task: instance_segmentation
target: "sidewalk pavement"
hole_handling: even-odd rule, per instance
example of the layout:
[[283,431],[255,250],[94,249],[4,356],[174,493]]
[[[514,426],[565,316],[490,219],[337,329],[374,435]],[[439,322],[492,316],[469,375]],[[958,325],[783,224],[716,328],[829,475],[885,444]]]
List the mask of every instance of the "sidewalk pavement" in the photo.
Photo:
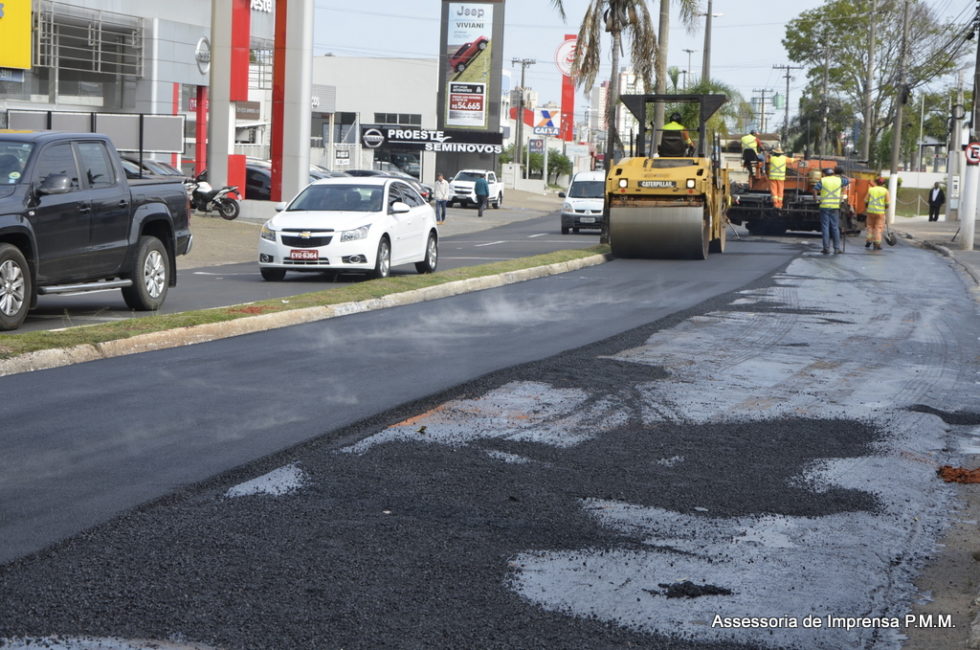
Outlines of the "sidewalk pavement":
[[[216,216],[207,217],[200,213],[195,213],[191,220],[191,231],[195,237],[191,253],[178,259],[178,268],[183,269],[257,261],[258,228],[275,214],[275,203],[266,201],[247,201],[242,201],[242,210],[238,219],[229,222]],[[478,217],[476,208],[448,208],[446,222],[439,226],[440,237],[464,235],[519,221],[545,216],[561,209],[562,200],[555,194],[542,195],[512,189],[505,191],[501,209],[487,208],[483,217]],[[555,233],[560,231],[560,221],[556,214],[554,225]]]
[[962,250],[961,222],[949,222],[943,217],[938,222],[929,222],[927,214],[913,217],[897,217],[892,227],[895,231],[918,244],[937,251],[946,256],[951,258],[971,276],[976,284],[980,284],[980,230],[975,222],[973,250]]

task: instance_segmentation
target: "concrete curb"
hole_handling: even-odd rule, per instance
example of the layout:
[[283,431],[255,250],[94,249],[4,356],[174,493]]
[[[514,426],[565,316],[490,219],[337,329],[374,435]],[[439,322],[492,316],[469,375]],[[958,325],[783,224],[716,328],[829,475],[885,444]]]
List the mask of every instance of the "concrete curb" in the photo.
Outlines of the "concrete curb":
[[915,245],[935,251],[944,256],[952,260],[973,279],[976,284],[980,285],[980,274],[969,265],[962,262],[958,259],[952,249],[944,245],[935,243],[927,240],[918,239],[913,235],[906,232],[898,231],[908,240],[909,240]]
[[0,361],[0,376],[67,366],[79,363],[195,344],[359,313],[444,298],[568,272],[604,263],[610,259],[608,255],[599,254],[579,259],[488,276],[451,282],[421,289],[397,293],[379,298],[328,306],[320,306],[246,317],[226,322],[205,324],[139,335],[124,339],[95,344],[80,345],[71,348],[42,350]]

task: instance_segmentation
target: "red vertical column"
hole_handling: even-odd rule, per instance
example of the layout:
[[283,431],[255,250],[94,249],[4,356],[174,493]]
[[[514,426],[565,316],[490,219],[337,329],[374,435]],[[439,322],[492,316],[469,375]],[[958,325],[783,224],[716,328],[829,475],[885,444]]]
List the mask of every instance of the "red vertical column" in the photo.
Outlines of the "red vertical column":
[[[574,138],[574,116],[575,94],[575,86],[571,76],[567,75],[563,75],[562,84],[562,107],[561,111],[562,117],[560,128],[560,139],[571,142]],[[576,34],[565,34],[566,40],[578,38]]]
[[[179,82],[173,82],[172,87],[172,115],[177,115],[180,113],[181,91],[181,86]],[[181,154],[173,153],[171,157],[171,165],[181,170],[181,165],[182,151]]]
[[196,99],[195,158],[195,163],[194,172],[195,176],[199,174],[205,170],[207,166],[207,145],[208,123],[208,86],[198,86]]
[[232,43],[229,97],[230,101],[248,101],[248,92],[250,52],[250,25],[251,13],[249,0],[233,0],[232,13],[232,28],[231,39]]
[[[231,39],[232,43],[229,97],[231,102],[248,102],[250,51],[250,29],[251,9],[249,0],[233,0],[232,11],[232,28]],[[238,154],[228,154],[227,184],[240,188],[239,197],[243,196],[245,192],[246,168],[246,156]]]
[[271,145],[270,151],[271,159],[271,177],[270,200],[275,201],[282,201],[283,145],[283,124],[285,112],[285,98],[288,0],[278,0],[276,4],[275,17],[275,37],[273,71]]

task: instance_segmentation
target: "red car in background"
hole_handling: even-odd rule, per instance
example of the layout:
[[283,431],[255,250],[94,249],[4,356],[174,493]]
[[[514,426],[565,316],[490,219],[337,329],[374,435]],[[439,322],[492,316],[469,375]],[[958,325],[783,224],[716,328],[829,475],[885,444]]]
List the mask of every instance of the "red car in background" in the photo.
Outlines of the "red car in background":
[[487,48],[489,41],[486,37],[480,36],[475,40],[461,46],[449,59],[450,68],[458,72],[463,72],[476,55]]

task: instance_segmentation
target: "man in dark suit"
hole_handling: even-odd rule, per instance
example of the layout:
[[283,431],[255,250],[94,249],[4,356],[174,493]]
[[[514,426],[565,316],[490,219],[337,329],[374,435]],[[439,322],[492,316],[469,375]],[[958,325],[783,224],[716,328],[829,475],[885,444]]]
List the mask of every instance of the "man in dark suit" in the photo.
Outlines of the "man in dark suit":
[[938,221],[941,209],[945,202],[945,196],[939,182],[935,182],[934,186],[929,192],[928,204],[929,206],[929,222]]

